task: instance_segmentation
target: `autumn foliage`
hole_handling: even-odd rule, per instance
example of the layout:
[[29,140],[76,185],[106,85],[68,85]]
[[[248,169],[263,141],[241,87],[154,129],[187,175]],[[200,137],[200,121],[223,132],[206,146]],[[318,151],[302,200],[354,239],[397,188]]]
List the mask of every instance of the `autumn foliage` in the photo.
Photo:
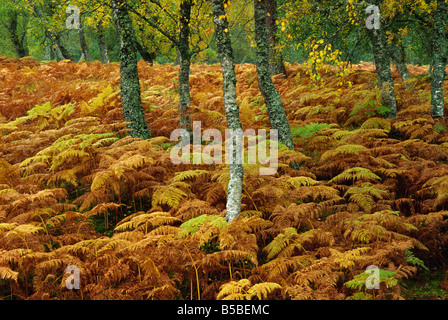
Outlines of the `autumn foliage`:
[[[170,160],[170,133],[179,126],[177,84],[178,66],[139,64],[143,106],[153,138],[147,141],[127,137],[119,92],[119,66],[66,62],[41,64],[28,58],[17,60],[0,58],[0,293],[3,298],[26,299],[396,299],[407,297],[400,281],[414,278],[426,268],[439,268],[445,265],[448,243],[448,133],[446,120],[430,117],[430,84],[423,68],[409,67],[412,80],[403,84],[394,71],[399,117],[390,120],[383,117],[374,69],[370,64],[354,66],[342,77],[330,68],[322,73],[323,83],[313,83],[303,65],[287,65],[287,78],[274,77],[294,134],[295,151],[279,149],[280,167],[275,176],[260,176],[257,165],[244,165],[245,171],[241,217],[229,225],[224,219],[228,173],[225,165],[174,165]],[[226,129],[219,65],[193,65],[191,78],[192,121],[201,121],[203,128]],[[265,105],[259,92],[255,66],[239,64],[236,68],[238,83],[237,94],[243,128],[270,128]],[[369,264],[380,267],[381,289],[376,291],[366,289],[364,272]],[[65,285],[68,265],[76,265],[80,271],[80,290],[68,290]],[[290,169],[289,161],[300,163],[300,170]]]

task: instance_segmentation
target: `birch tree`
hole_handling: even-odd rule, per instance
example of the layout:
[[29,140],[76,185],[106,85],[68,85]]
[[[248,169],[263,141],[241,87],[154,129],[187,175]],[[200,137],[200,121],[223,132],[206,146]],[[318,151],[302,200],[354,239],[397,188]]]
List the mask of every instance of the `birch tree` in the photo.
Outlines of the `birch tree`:
[[120,79],[121,97],[123,105],[123,113],[125,121],[130,123],[127,128],[131,129],[130,136],[137,137],[144,139],[152,137],[145,119],[141,98],[141,93],[137,65],[137,57],[135,45],[135,39],[132,21],[127,10],[125,0],[111,0],[114,21],[120,38]]
[[259,85],[259,88],[264,98],[272,128],[278,130],[279,141],[292,150],[294,149],[293,141],[289,123],[279,93],[272,80],[269,68],[269,54],[266,27],[266,1],[254,0],[255,39],[257,47],[256,54],[256,66]]
[[[397,112],[396,98],[394,91],[394,85],[390,65],[390,54],[388,50],[387,42],[385,32],[381,22],[380,12],[377,0],[373,4],[366,9],[366,13],[369,15],[367,21],[367,27],[370,31],[371,41],[373,49],[374,61],[378,79],[378,83],[381,89],[381,97],[383,106],[389,109],[388,116],[392,118],[396,116]],[[369,25],[370,21],[373,23]]]
[[[239,116],[239,107],[236,102],[236,77],[234,67],[233,51],[229,33],[229,25],[224,6],[225,0],[212,0],[212,4],[213,18],[219,58],[221,63],[223,76],[223,88],[225,112],[228,126],[231,131],[236,134],[242,132],[242,125]],[[233,151],[232,160],[229,166],[230,175],[227,194],[226,215],[226,220],[230,222],[239,216],[241,211],[241,199],[244,173],[242,164],[237,163],[237,153],[238,148],[234,145]],[[235,143],[232,138],[231,143]]]
[[444,0],[437,0],[437,7],[434,18],[432,37],[433,63],[433,69],[431,81],[431,102],[432,108],[431,108],[433,117],[444,117],[444,105],[443,86],[448,49],[446,35],[446,24],[448,3]]

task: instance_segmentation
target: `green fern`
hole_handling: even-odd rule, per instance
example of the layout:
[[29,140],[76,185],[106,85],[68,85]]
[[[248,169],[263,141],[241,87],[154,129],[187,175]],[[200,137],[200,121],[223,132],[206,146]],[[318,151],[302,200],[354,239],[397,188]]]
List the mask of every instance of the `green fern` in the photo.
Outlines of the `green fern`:
[[387,191],[375,188],[376,187],[371,184],[367,182],[363,183],[361,187],[354,187],[356,186],[351,187],[346,191],[345,196],[349,195],[349,200],[357,204],[367,212],[371,212],[370,211],[375,202],[374,198],[379,199],[383,199],[383,197],[389,193]]
[[291,130],[293,137],[299,137],[303,139],[307,139],[311,138],[314,134],[322,129],[330,128],[331,127],[335,125],[323,123],[311,123],[309,124],[304,126],[291,128]]
[[[371,273],[363,272],[363,273],[356,275],[353,279],[349,281],[344,284],[347,288],[351,289],[362,290],[362,289],[366,284],[367,279],[372,275]],[[391,271],[382,269],[378,269],[379,271],[379,279],[380,283],[384,283],[388,289],[389,288],[396,286],[398,282],[397,278],[394,277],[396,273],[396,272]]]
[[422,260],[414,256],[413,252],[409,250],[405,250],[406,260],[406,261],[412,265],[423,268],[424,270],[429,271],[429,270],[426,266]]
[[220,228],[224,228],[228,225],[227,222],[224,217],[223,217],[219,215],[209,215],[205,214],[191,219],[183,223],[180,227],[181,228],[188,232],[189,234],[193,234],[199,230],[203,225],[207,224],[211,226],[216,226]]

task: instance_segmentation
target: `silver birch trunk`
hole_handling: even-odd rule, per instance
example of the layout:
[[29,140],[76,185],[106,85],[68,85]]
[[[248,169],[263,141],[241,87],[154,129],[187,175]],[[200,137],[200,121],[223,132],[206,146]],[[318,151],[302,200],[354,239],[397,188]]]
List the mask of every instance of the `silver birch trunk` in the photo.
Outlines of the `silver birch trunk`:
[[[242,131],[242,127],[239,115],[239,107],[236,102],[236,77],[234,69],[233,49],[232,49],[229,31],[229,26],[224,7],[225,0],[212,0],[213,20],[214,21],[218,52],[221,63],[223,76],[223,86],[225,111],[228,127],[234,133],[238,133]],[[234,162],[229,164],[229,169],[230,173],[227,196],[226,212],[226,219],[229,223],[240,216],[241,210],[241,199],[244,173],[242,164],[237,161]],[[236,161],[238,149],[236,145],[232,151],[231,157]]]
[[448,4],[443,0],[437,0],[437,9],[435,13],[432,39],[433,41],[433,69],[431,81],[431,93],[432,117],[444,117],[444,102],[443,87],[447,55],[448,49],[445,32],[447,16],[447,10]]
[[193,0],[182,0],[180,6],[180,31],[178,44],[177,46],[180,59],[179,82],[178,95],[179,93],[179,107],[180,125],[181,129],[185,129],[189,136],[187,137],[182,137],[183,141],[188,141],[192,139],[192,125],[190,115],[190,107],[191,99],[189,82],[190,76],[190,72],[191,58],[192,54],[190,50],[189,37],[190,39],[190,31],[191,9],[193,5]]

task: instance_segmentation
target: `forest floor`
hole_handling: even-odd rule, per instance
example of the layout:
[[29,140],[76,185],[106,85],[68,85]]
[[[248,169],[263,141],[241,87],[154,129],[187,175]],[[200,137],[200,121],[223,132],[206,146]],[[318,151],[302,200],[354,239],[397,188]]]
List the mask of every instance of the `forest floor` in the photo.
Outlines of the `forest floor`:
[[[224,220],[228,172],[225,164],[172,164],[169,151],[177,143],[169,140],[171,132],[179,127],[176,66],[139,64],[144,110],[153,138],[145,141],[127,137],[119,95],[119,64],[55,62],[40,63],[30,58],[18,59],[0,58],[0,297],[6,299],[447,299],[448,217],[448,124],[446,119],[433,119],[430,115],[430,82],[426,67],[408,66],[412,79],[404,84],[393,69],[399,116],[393,119],[384,119],[374,66],[368,63],[351,66],[350,72],[342,77],[330,69],[322,73],[322,82],[312,83],[303,65],[287,65],[287,77],[275,76],[274,81],[281,95],[294,137],[295,151],[279,148],[279,171],[273,176],[259,176],[260,164],[245,164],[241,217],[230,224]],[[213,128],[223,132],[227,128],[223,105],[221,69],[219,65],[193,65],[191,77],[191,119],[201,122],[202,130]],[[271,129],[266,109],[259,91],[255,66],[236,65],[238,102],[243,129]],[[370,289],[366,269],[374,265],[381,287]],[[300,170],[291,169],[288,164],[292,161],[300,164]]]

